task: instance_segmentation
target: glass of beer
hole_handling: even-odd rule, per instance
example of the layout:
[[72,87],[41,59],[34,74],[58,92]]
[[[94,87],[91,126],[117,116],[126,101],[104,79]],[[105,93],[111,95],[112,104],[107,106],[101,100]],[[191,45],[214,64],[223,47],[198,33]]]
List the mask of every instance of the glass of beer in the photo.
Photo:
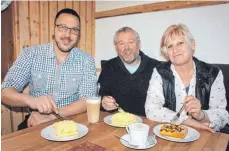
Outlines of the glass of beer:
[[93,98],[89,98],[86,100],[87,112],[88,122],[91,123],[97,123],[99,121],[100,109],[101,97],[91,97]]

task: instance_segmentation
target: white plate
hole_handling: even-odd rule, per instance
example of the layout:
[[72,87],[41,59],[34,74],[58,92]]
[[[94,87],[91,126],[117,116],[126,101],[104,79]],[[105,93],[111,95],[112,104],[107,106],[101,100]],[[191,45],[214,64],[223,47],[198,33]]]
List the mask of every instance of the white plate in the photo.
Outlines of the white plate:
[[[109,115],[104,118],[104,122],[109,125],[116,127],[127,127],[124,125],[120,125],[112,124],[112,115]],[[133,123],[142,123],[143,121],[141,117],[137,116],[136,117],[136,122]]]
[[155,126],[153,130],[154,134],[163,139],[175,142],[189,142],[194,141],[198,139],[199,139],[200,135],[200,133],[196,130],[190,127],[186,126],[188,128],[188,132],[185,138],[183,139],[177,138],[166,136],[164,136],[160,134],[160,130],[163,124],[161,124],[156,126]]
[[42,137],[48,140],[55,141],[68,141],[78,139],[84,136],[88,133],[88,128],[84,125],[76,123],[78,125],[79,135],[77,136],[70,136],[62,137],[58,137],[55,135],[55,131],[53,127],[53,125],[47,126],[46,128],[42,129],[41,134]]
[[[155,139],[153,144],[152,140],[151,142],[146,142],[146,145],[144,146],[140,146],[136,147],[129,144],[128,142],[130,141],[130,137],[129,134],[126,134],[122,136],[120,140],[120,141],[124,146],[134,149],[147,149],[152,147],[156,145],[157,144],[157,140]],[[148,136],[148,139],[149,140],[154,138],[149,138],[149,137],[153,137],[152,136]],[[125,140],[127,141],[124,141]]]

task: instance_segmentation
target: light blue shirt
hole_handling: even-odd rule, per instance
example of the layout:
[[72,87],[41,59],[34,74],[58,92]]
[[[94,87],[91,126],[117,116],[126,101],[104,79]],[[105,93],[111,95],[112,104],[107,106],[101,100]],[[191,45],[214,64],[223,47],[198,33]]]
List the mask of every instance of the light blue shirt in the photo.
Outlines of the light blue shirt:
[[139,63],[135,65],[129,65],[125,63],[124,64],[126,68],[129,72],[130,73],[132,74],[136,72],[140,65],[141,61],[139,61]]
[[97,95],[96,94],[96,81],[97,83],[95,63],[92,57],[84,52],[77,48],[73,48],[70,53],[66,61],[62,63],[58,66],[56,64],[56,55],[53,49],[53,43],[44,44],[28,47],[23,50],[19,57],[14,63],[7,74],[3,83],[2,84],[1,89],[6,88],[16,88],[20,93],[29,82],[29,90],[30,95],[36,97],[51,94],[55,100],[58,107],[65,106],[81,98],[83,99]]

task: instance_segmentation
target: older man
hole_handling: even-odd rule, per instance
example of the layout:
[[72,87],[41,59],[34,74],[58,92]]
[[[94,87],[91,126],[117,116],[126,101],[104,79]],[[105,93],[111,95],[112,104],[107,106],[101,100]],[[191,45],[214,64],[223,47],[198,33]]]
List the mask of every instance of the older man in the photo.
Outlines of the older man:
[[[78,41],[80,32],[80,17],[73,9],[62,9],[57,14],[54,23],[54,42],[25,48],[7,74],[3,83],[2,84],[2,102],[10,106],[17,107],[30,107],[33,111],[30,116],[26,118],[24,122],[19,126],[19,130],[28,126],[29,127],[55,119],[55,116],[50,113],[55,112],[63,116],[68,116],[86,111],[85,102],[85,98],[93,96],[96,94],[96,75],[95,64],[93,58],[79,49],[74,47]],[[30,95],[25,95],[20,93],[29,82]]]
[[117,31],[114,37],[114,43],[118,56],[118,57],[112,59],[106,62],[102,67],[102,71],[99,78],[99,82],[101,86],[100,90],[100,94],[102,97],[102,108],[108,111],[113,111],[117,109],[116,103],[124,110],[131,113],[139,115],[145,116],[145,111],[144,106],[146,98],[148,86],[149,86],[149,81],[154,67],[160,63],[159,61],[153,59],[148,57],[140,50],[141,44],[140,37],[136,31],[129,27],[123,27]]

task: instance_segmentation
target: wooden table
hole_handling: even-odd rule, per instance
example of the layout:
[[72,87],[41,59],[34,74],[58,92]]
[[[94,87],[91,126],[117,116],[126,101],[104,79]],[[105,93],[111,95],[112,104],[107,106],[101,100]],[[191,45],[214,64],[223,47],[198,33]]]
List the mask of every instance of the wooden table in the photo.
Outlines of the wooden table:
[[[54,121],[39,125],[34,127],[19,131],[11,133],[7,135],[2,136],[1,144],[2,146],[2,151],[48,151],[52,150],[53,151],[66,151],[87,141],[88,142],[104,147],[106,150],[121,151],[126,151],[133,150],[122,145],[119,139],[112,135],[115,133],[119,136],[126,134],[125,128],[119,128],[113,127],[108,125],[103,122],[103,118],[110,113],[101,112],[100,116],[101,115],[99,124],[89,124],[87,121],[87,116],[85,112],[81,114],[69,117],[71,119],[77,122],[87,126],[89,130],[88,134],[82,138],[73,141],[63,142],[56,142],[50,141],[43,139],[40,135],[41,130],[45,127],[53,123]],[[158,150],[163,151],[172,151],[170,150],[179,151],[187,151],[185,150],[193,151],[197,151],[201,150],[208,151],[224,151],[227,145],[229,138],[229,134],[220,133],[216,133],[212,134],[206,131],[200,131],[200,138],[194,142],[184,143],[180,143],[172,142],[161,139],[157,137],[158,144],[153,147],[147,150],[154,151]],[[143,118],[143,123],[149,124],[151,128],[150,132],[152,135],[152,128],[160,123]]]

